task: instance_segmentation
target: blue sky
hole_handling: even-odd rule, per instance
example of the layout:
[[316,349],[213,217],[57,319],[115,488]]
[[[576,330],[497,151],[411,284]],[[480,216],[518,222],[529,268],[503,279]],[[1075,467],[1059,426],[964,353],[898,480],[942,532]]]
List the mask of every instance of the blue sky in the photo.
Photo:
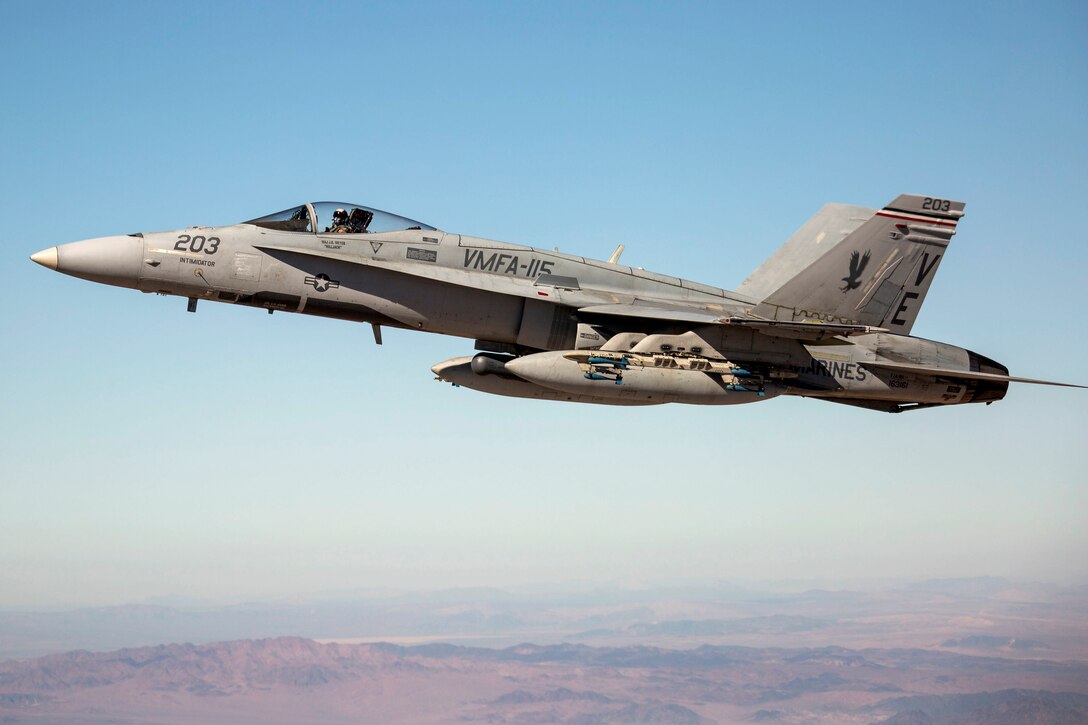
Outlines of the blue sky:
[[701,3],[312,3],[5,3],[0,154],[3,368],[0,386],[0,607],[116,603],[172,594],[225,601],[367,587],[507,586],[562,581],[634,583],[678,579],[855,579],[982,575],[1088,583],[1087,398],[1082,391],[1019,386],[1001,403],[892,416],[793,398],[734,408],[675,406],[630,410],[509,400],[437,384],[428,369],[435,362],[472,351],[471,341],[388,330],[380,349],[362,325],[208,304],[190,316],[183,301],[95,285],[37,268],[26,256],[54,244],[104,235],[241,221],[308,200],[345,199],[404,214],[442,229],[605,257],[626,243],[625,263],[733,288],[826,201],[879,206],[905,191],[966,200],[968,212],[913,332],[993,356],[1021,375],[1088,383],[1083,303],[1088,236],[1083,218],[1088,162],[1088,11],[1081,3],[759,4]]

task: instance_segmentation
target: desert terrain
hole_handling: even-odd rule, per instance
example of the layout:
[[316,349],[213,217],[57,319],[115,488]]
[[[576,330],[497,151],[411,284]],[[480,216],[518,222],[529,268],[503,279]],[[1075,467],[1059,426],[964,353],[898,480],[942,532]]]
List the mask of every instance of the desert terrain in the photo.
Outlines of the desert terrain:
[[923,582],[874,590],[761,591],[722,585],[521,593],[487,589],[418,593],[347,595],[323,601],[203,606],[142,605],[61,612],[0,612],[0,722],[128,723],[333,722],[652,723],[1088,723],[1088,593],[1083,589],[982,579]]

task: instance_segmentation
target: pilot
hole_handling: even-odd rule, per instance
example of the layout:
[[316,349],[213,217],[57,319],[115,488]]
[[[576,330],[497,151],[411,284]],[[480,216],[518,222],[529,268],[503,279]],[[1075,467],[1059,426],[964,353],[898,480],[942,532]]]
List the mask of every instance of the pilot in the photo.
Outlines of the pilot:
[[339,233],[346,233],[350,232],[350,227],[348,221],[348,215],[344,208],[337,208],[333,214],[331,226],[326,229],[326,232]]

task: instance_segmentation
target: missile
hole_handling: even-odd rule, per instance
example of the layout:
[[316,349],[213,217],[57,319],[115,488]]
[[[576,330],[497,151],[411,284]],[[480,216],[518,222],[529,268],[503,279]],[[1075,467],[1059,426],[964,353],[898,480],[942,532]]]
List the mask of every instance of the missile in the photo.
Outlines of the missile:
[[[539,352],[504,362],[504,370],[537,386],[579,396],[593,396],[619,402],[637,401],[641,403],[737,404],[764,401],[783,392],[781,386],[771,383],[760,386],[747,379],[742,382],[731,374],[689,369],[665,368],[630,364],[619,370],[616,366],[593,365],[588,360],[584,363],[565,357],[573,352],[577,357],[578,351]],[[618,361],[607,359],[611,364]]]
[[591,365],[600,365],[626,369],[629,364],[628,359],[624,357],[616,358],[594,356],[590,356],[587,362]]

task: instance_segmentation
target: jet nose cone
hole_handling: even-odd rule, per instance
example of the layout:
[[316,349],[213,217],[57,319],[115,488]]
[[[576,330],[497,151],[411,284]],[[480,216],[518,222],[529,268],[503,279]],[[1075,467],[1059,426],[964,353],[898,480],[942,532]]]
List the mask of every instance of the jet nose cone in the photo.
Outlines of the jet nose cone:
[[30,260],[49,269],[56,271],[58,266],[58,251],[56,246],[38,252],[30,256]]
[[41,262],[36,254],[34,260],[45,264],[62,273],[100,283],[132,288],[136,287],[143,257],[143,238],[131,236],[114,236],[86,240],[62,245],[38,254],[52,256]]

